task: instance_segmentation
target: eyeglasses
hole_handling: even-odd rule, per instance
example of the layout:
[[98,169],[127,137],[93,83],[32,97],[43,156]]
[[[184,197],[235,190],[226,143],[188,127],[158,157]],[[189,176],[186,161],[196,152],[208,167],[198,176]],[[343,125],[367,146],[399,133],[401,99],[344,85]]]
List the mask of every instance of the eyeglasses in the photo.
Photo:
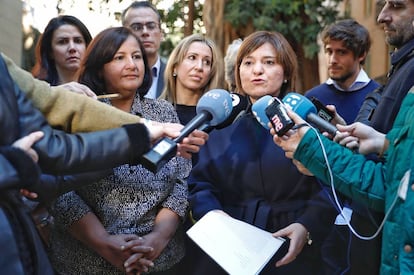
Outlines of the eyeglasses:
[[144,26],[148,31],[153,31],[158,28],[158,23],[154,22],[148,22],[144,23],[134,23],[130,25],[130,27],[133,31],[138,32],[142,32],[144,30]]

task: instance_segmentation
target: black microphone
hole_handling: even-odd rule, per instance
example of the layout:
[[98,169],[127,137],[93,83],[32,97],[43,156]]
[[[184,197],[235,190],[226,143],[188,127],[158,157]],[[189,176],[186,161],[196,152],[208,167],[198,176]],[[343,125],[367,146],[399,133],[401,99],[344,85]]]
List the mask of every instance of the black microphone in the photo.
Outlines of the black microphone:
[[244,114],[245,114],[247,109],[249,105],[249,101],[248,101],[246,96],[236,93],[230,93],[230,95],[232,99],[232,110],[230,114],[224,121],[219,124],[215,126],[209,126],[207,123],[203,125],[199,128],[198,129],[207,132],[205,133],[209,133],[214,129],[221,129],[226,127],[230,125],[236,121]]
[[203,95],[200,99],[196,107],[197,115],[189,122],[184,127],[181,131],[178,137],[174,139],[164,138],[155,144],[151,150],[142,156],[141,163],[147,169],[155,173],[169,160],[176,155],[177,145],[179,143],[193,131],[203,125],[212,126],[216,126],[228,118],[232,111],[232,99],[228,91],[220,89],[213,89]]
[[317,113],[317,109],[313,103],[309,99],[302,95],[297,93],[291,93],[287,94],[282,100],[285,105],[289,105],[293,111],[295,111],[299,116],[315,126],[322,132],[328,132],[331,136],[335,136],[338,131],[336,127],[327,121],[320,117]]

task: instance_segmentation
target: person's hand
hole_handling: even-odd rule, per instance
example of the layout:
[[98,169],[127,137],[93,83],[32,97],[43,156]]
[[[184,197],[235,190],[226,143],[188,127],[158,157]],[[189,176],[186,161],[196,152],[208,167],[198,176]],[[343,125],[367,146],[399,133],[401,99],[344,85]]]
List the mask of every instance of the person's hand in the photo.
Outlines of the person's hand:
[[[28,135],[17,140],[11,146],[16,147],[22,150],[30,156],[33,161],[37,163],[39,158],[37,153],[32,147],[34,143],[35,143],[42,138],[43,138],[44,134],[44,133],[40,131],[35,131],[37,132],[33,132]],[[29,190],[25,189],[21,189],[20,192],[21,194],[29,199],[36,199],[38,196],[38,194],[34,192],[30,192]]]
[[104,258],[109,262],[120,270],[124,271],[125,269],[124,263],[128,259],[134,254],[140,254],[142,258],[145,253],[150,253],[153,249],[152,247],[145,245],[138,245],[134,246],[135,250],[131,252],[131,250],[127,248],[136,243],[135,241],[139,241],[140,237],[132,234],[126,234],[110,235],[108,234],[105,238],[101,240],[100,248],[96,251]]
[[143,123],[146,127],[149,133],[150,137],[151,143],[154,144],[160,139],[164,137],[168,137],[172,139],[177,138],[175,137],[179,136],[181,130],[184,126],[178,123],[162,123],[150,120],[145,119],[141,119],[141,123]]
[[139,245],[132,245],[137,243],[137,241],[132,242],[127,245],[124,249],[131,251],[133,253],[139,253],[139,249],[141,245],[154,248],[149,252],[144,255],[133,254],[124,262],[124,266],[127,273],[134,272],[132,271],[137,270],[140,272],[146,272],[150,266],[153,266],[153,262],[161,253],[167,245],[170,239],[165,238],[161,233],[152,232],[139,238]]
[[358,148],[360,154],[379,153],[383,153],[386,136],[371,127],[366,125],[362,123],[357,122],[350,125],[344,126],[338,125],[338,130],[341,132],[336,135],[334,140],[340,144],[349,148],[353,149]]
[[[155,144],[160,138],[164,137],[168,137],[173,139],[179,136],[181,130],[184,126],[180,124],[176,123],[161,123],[144,119],[143,118],[142,122],[147,128],[149,132],[152,144]],[[181,143],[178,144],[177,149],[177,155],[185,158],[190,159],[193,153],[197,153],[202,145],[203,146],[208,139],[209,135],[202,131],[198,130],[194,130],[189,136],[184,138]]]
[[307,176],[314,176],[302,163],[294,159],[292,159],[293,164],[296,166],[299,172]]
[[355,151],[359,149],[359,138],[356,137],[349,134],[351,133],[347,132],[341,132],[339,130],[333,140],[339,144],[352,150],[356,150]]
[[149,268],[154,266],[154,262],[148,259],[148,253],[152,252],[153,248],[151,246],[151,251],[145,251],[141,249],[149,246],[144,245],[145,240],[141,237],[137,238],[139,239],[132,240],[125,246],[122,247],[122,250],[130,252],[130,256],[124,263],[125,272],[128,274],[132,274],[134,275],[139,274],[142,272],[148,272]]
[[[305,121],[298,115],[293,111],[288,108],[286,108],[289,117],[295,122],[295,126],[281,137],[277,135],[275,130],[269,122],[269,126],[271,127],[270,132],[273,136],[273,141],[280,147],[285,151],[285,156],[292,159],[295,151],[303,136],[310,128],[309,126],[297,127],[300,125],[305,125]],[[295,127],[299,128],[294,129]]]
[[206,132],[198,130],[194,130],[189,136],[183,139],[182,143],[178,144],[177,153],[177,155],[181,156],[185,158],[190,159],[193,153],[198,153],[200,149],[200,147],[204,145],[208,139],[209,135]]
[[37,152],[32,148],[33,144],[40,140],[44,135],[44,133],[40,131],[35,131],[37,132],[33,132],[28,135],[17,140],[11,145],[22,150],[30,156],[34,162],[38,163],[37,162],[39,158]]
[[275,237],[288,237],[290,240],[289,248],[287,254],[283,258],[276,262],[276,267],[288,264],[296,259],[297,255],[299,255],[307,241],[308,233],[307,229],[300,223],[294,223],[272,234]]
[[34,200],[38,198],[38,194],[34,192],[32,192],[27,189],[20,189],[20,194],[25,197],[31,200]]
[[97,99],[97,95],[87,86],[73,81],[71,82],[60,85],[59,86],[64,88],[72,92],[74,92],[80,94],[85,95],[92,98]]
[[326,108],[334,113],[334,117],[333,118],[330,122],[332,124],[336,126],[338,124],[342,125],[346,125],[347,124],[345,120],[339,115],[336,109],[335,105],[326,105]]

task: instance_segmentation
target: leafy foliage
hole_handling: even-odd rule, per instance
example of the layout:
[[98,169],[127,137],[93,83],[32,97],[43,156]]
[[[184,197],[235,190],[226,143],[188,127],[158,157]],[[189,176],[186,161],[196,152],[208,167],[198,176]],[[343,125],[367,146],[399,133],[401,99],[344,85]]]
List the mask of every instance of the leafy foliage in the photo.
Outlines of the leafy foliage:
[[305,55],[310,58],[316,55],[319,50],[317,43],[317,35],[324,27],[338,19],[338,13],[337,6],[343,0],[227,0],[225,12],[225,19],[232,24],[234,28],[242,28],[252,24],[255,30],[262,30],[277,31],[283,34],[293,44],[302,45]]
[[183,38],[185,33],[184,29],[188,21],[189,16],[188,11],[189,2],[191,1],[194,2],[194,11],[193,32],[199,33],[202,32],[204,27],[202,19],[202,13],[203,5],[197,0],[185,0],[183,1],[174,1],[174,3],[169,9],[163,10],[159,10],[162,20],[161,20],[165,25],[164,30],[169,32],[165,35],[165,39],[161,45],[161,56],[167,57],[179,40]]

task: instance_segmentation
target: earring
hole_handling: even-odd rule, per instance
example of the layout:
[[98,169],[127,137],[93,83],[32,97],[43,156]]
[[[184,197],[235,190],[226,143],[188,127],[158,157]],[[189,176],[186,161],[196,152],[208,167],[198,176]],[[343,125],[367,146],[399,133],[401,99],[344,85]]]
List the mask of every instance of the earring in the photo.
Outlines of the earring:
[[283,83],[287,83],[288,81],[286,78],[283,82]]
[[172,76],[175,77],[177,77],[177,73],[175,72],[173,72]]

